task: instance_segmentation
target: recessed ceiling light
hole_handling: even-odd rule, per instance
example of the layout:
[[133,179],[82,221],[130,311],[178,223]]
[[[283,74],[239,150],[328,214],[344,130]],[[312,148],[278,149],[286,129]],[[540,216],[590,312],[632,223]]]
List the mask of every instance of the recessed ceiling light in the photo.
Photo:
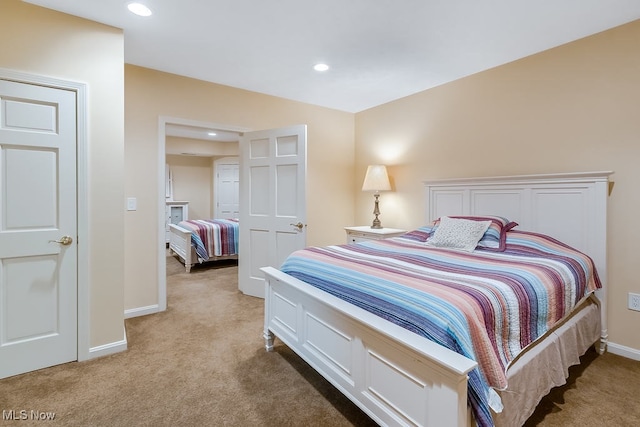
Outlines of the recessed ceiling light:
[[322,72],[323,71],[327,71],[329,68],[328,64],[320,63],[313,66],[314,70]]
[[140,3],[131,3],[127,6],[129,10],[130,11],[139,16],[147,17],[151,15],[152,13],[150,9],[146,6]]
[[208,135],[211,136],[215,136],[218,135],[214,132],[208,132]]

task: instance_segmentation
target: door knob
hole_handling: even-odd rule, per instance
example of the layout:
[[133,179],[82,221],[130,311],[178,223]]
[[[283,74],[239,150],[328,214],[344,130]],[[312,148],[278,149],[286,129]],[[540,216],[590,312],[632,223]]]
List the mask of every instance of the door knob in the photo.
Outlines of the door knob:
[[73,238],[70,236],[64,236],[57,240],[50,240],[49,242],[59,243],[63,245],[69,245],[73,242]]
[[302,230],[304,226],[304,224],[300,222],[296,223],[298,224],[291,223],[290,225],[298,228],[298,230],[302,231]]

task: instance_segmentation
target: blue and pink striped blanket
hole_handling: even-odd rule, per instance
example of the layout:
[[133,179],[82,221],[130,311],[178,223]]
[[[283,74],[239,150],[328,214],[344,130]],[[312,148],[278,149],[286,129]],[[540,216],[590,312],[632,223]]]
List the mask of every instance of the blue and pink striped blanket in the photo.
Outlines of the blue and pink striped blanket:
[[208,260],[213,257],[234,255],[238,254],[239,225],[237,219],[212,219],[208,220],[190,220],[178,222],[177,226],[187,231],[191,231],[191,242],[194,246],[200,263]]
[[493,389],[504,389],[507,385],[506,370],[510,362],[524,349],[571,312],[580,301],[601,285],[591,258],[551,237],[534,233],[512,230],[507,233],[505,252],[476,250],[472,253],[431,247],[424,244],[425,231],[420,229],[400,237],[378,241],[366,241],[357,244],[307,248],[293,253],[281,267],[282,271],[442,345],[477,362],[479,367],[469,374],[469,402],[479,426],[493,425],[489,404],[497,396]]

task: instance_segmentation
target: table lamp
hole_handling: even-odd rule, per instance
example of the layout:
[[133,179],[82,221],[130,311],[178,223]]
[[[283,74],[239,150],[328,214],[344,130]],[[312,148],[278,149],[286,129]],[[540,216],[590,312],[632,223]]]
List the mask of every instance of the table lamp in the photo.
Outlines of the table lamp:
[[387,191],[391,190],[389,179],[385,165],[369,165],[365,177],[362,188],[362,191],[373,191],[375,200],[373,213],[375,217],[371,226],[372,229],[379,229],[383,228],[378,217],[380,215],[379,206],[379,195],[380,191]]

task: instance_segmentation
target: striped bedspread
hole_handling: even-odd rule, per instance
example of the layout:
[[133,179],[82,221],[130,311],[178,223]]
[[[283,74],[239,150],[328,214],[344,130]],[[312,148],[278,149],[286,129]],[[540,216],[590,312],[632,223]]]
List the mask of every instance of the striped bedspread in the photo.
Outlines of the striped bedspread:
[[425,233],[417,230],[404,236],[378,241],[365,241],[358,244],[308,248],[293,253],[281,266],[282,271],[455,351],[477,362],[479,367],[471,372],[469,380],[469,403],[480,426],[493,425],[489,406],[497,396],[493,389],[503,389],[507,386],[506,371],[509,364],[519,353],[572,311],[576,304],[601,285],[592,260],[587,256],[547,236],[514,230],[508,232],[505,252],[475,251],[471,253],[430,247],[424,244]]
[[239,225],[237,219],[211,219],[209,220],[192,220],[182,221],[177,224],[178,227],[191,232],[191,243],[194,245],[199,262],[203,262],[217,256],[225,256],[238,254]]

